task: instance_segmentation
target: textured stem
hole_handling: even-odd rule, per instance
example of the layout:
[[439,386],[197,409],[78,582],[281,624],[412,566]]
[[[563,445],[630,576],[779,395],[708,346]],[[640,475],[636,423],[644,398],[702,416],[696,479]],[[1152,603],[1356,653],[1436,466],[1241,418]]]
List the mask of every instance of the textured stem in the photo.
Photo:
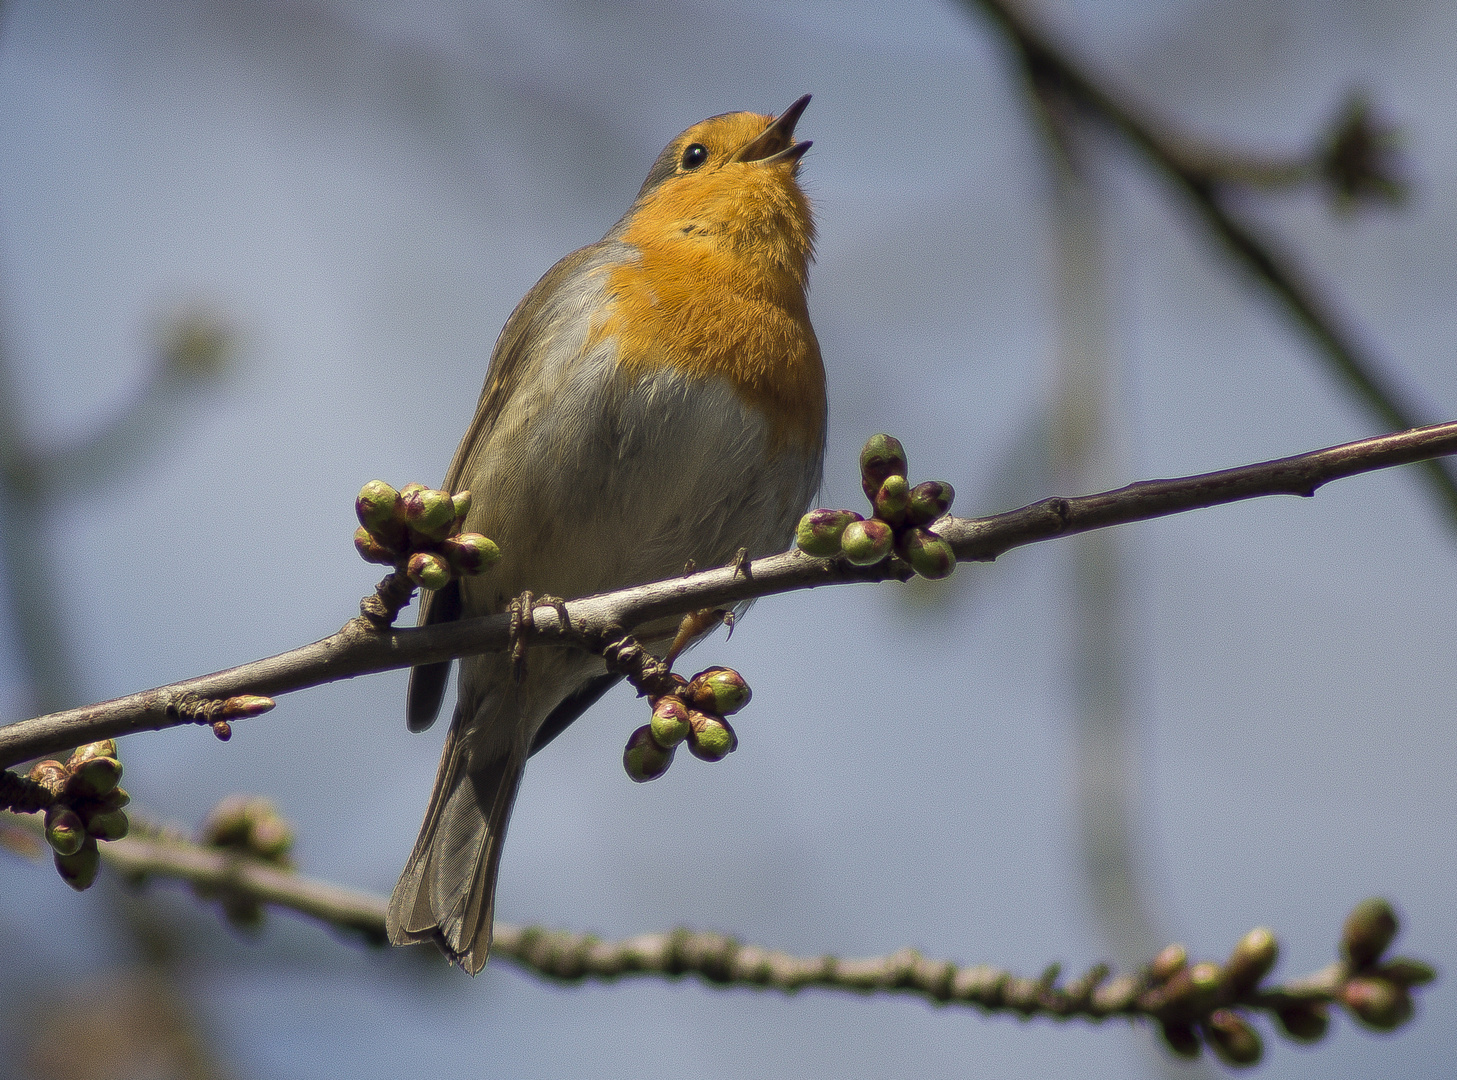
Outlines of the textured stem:
[[[362,615],[322,641],[231,669],[93,705],[20,721],[0,728],[0,768],[104,738],[197,722],[186,713],[189,702],[252,695],[267,697],[359,675],[510,648],[510,616],[502,614],[413,629],[376,630]],[[1139,482],[1116,490],[1078,497],[1045,499],[1017,510],[980,519],[943,518],[936,526],[962,560],[991,561],[1012,548],[1056,537],[1274,494],[1310,495],[1330,480],[1457,452],[1457,420],[1437,425],[1363,440],[1295,456],[1197,476]],[[705,608],[728,608],[746,599],[833,584],[907,578],[910,570],[894,559],[869,567],[855,567],[838,558],[814,558],[793,551],[753,561],[748,570],[732,565],[580,599],[562,605],[570,624],[563,627],[556,604],[536,606],[529,621],[532,639],[597,649],[643,623]]]

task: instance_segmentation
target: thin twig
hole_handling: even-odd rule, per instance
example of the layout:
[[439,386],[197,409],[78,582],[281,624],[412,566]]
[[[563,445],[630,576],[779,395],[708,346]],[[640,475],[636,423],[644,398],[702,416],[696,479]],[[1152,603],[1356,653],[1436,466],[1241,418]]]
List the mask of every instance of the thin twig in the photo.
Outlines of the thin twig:
[[[1033,85],[1060,92],[1109,123],[1154,166],[1182,188],[1209,229],[1248,270],[1272,292],[1313,340],[1320,353],[1382,427],[1411,428],[1420,424],[1420,411],[1411,405],[1337,314],[1311,276],[1289,253],[1231,212],[1225,198],[1233,175],[1222,163],[1233,159],[1203,148],[1133,103],[1132,99],[1095,75],[1032,19],[1015,0],[962,0],[963,6],[983,9],[1015,43]],[[1452,526],[1457,527],[1457,478],[1442,462],[1430,461],[1423,469]],[[1273,165],[1269,176],[1289,171],[1288,166]]]
[[[510,615],[501,614],[412,629],[376,630],[363,616],[350,621],[337,634],[301,648],[219,672],[97,704],[21,721],[0,728],[0,768],[104,738],[197,722],[185,714],[184,703],[247,696],[266,697],[365,674],[509,648]],[[978,519],[944,518],[935,527],[962,560],[991,561],[1012,548],[1056,537],[1274,494],[1312,495],[1323,483],[1339,478],[1457,452],[1457,420],[1438,425],[1362,440],[1296,456],[1207,474],[1137,483],[1112,491],[1072,498],[1053,497],[1010,512]],[[531,613],[531,639],[599,650],[642,624],[704,608],[730,608],[743,600],[825,585],[907,578],[910,570],[896,560],[857,568],[838,558],[814,558],[792,551],[753,561],[747,574],[732,565],[571,601],[561,608],[543,604]]]

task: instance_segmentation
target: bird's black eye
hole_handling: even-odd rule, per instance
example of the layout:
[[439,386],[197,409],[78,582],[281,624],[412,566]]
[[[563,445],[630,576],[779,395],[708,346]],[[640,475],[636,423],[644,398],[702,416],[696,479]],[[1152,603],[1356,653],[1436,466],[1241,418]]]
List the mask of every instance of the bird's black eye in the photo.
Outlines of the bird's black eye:
[[701,144],[695,143],[685,148],[681,160],[682,168],[691,170],[699,167],[708,159],[708,149]]

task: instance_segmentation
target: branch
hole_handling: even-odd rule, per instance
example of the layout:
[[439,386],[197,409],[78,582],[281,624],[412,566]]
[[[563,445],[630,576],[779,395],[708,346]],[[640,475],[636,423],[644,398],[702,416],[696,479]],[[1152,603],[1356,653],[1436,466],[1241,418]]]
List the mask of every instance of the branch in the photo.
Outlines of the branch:
[[[1321,354],[1382,427],[1413,428],[1420,422],[1418,412],[1382,372],[1376,359],[1366,353],[1321,294],[1310,275],[1272,241],[1234,216],[1223,201],[1231,182],[1241,174],[1259,172],[1256,166],[1225,168],[1219,164],[1229,156],[1213,154],[1148,115],[1127,96],[1103,83],[1027,16],[1018,0],[962,0],[964,6],[977,5],[992,17],[1018,48],[1033,86],[1055,89],[1106,121],[1153,165],[1183,189],[1211,232],[1279,300],[1314,341]],[[1423,468],[1452,525],[1457,527],[1457,478],[1439,462],[1431,461]],[[1290,167],[1271,163],[1269,175],[1290,173]]]
[[[511,615],[499,614],[414,629],[379,629],[362,617],[351,620],[338,633],[310,645],[223,671],[93,705],[20,721],[0,728],[0,768],[117,735],[258,713],[271,696],[360,675],[505,649],[511,646]],[[1053,497],[1007,513],[976,519],[945,517],[935,527],[961,560],[992,561],[1008,550],[1051,538],[1274,494],[1310,495],[1331,480],[1457,452],[1457,420],[1443,424],[1366,439],[1300,455],[1207,474],[1137,483],[1116,490],[1073,498]],[[563,606],[566,626],[554,605],[536,606],[522,625],[530,639],[598,651],[639,625],[708,608],[726,608],[753,598],[834,584],[908,578],[910,569],[895,559],[857,567],[840,558],[815,558],[791,552],[571,601]]]
[[[1199,1032],[1228,1062],[1217,1026],[1242,1012],[1269,1012],[1290,1036],[1310,1042],[1324,1034],[1329,1004],[1342,1004],[1368,1025],[1389,1030],[1410,1016],[1410,989],[1434,978],[1431,968],[1410,959],[1381,959],[1397,928],[1394,914],[1384,901],[1365,901],[1347,921],[1342,942],[1346,959],[1284,984],[1258,985],[1277,960],[1278,946],[1271,932],[1261,929],[1248,933],[1224,964],[1190,964],[1182,946],[1170,946],[1140,972],[1115,976],[1101,963],[1071,982],[1059,983],[1060,967],[1054,964],[1034,979],[986,965],[966,966],[928,959],[909,947],[877,958],[801,957],[740,942],[724,935],[679,929],[606,943],[591,935],[496,923],[492,953],[533,974],[564,983],[638,976],[677,978],[690,974],[713,986],[748,986],[790,993],[809,987],[861,994],[900,993],[937,1003],[976,1006],[985,1012],[1097,1021],[1116,1016],[1155,1021],[1176,1052]],[[102,846],[104,860],[135,885],[156,878],[187,882],[206,897],[238,897],[294,912],[383,945],[386,898],[299,875],[270,862],[190,842],[176,835],[153,830]],[[1374,1013],[1361,996],[1373,982],[1387,988],[1399,1003],[1389,1015]],[[37,830],[11,818],[13,830],[29,837]],[[1245,1025],[1257,1059],[1259,1037]]]

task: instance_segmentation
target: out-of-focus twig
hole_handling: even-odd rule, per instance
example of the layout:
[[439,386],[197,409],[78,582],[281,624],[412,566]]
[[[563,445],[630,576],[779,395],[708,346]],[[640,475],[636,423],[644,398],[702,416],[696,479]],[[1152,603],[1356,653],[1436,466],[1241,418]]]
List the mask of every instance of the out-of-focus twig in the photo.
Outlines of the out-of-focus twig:
[[[1059,94],[1108,123],[1164,175],[1179,184],[1212,234],[1277,298],[1317,346],[1320,354],[1382,427],[1409,428],[1420,424],[1420,410],[1411,405],[1326,297],[1325,292],[1291,254],[1231,210],[1228,197],[1232,189],[1247,186],[1274,186],[1301,181],[1320,172],[1346,202],[1369,191],[1394,199],[1400,192],[1377,172],[1368,178],[1343,172],[1341,163],[1354,155],[1379,159],[1390,134],[1374,124],[1360,98],[1354,97],[1321,169],[1291,161],[1267,161],[1217,152],[1190,139],[1148,112],[1091,70],[1030,17],[1017,0],[961,0],[964,6],[988,13],[1018,49],[1030,82],[1043,94]],[[1451,525],[1457,529],[1457,479],[1449,466],[1433,460],[1422,467]]]

